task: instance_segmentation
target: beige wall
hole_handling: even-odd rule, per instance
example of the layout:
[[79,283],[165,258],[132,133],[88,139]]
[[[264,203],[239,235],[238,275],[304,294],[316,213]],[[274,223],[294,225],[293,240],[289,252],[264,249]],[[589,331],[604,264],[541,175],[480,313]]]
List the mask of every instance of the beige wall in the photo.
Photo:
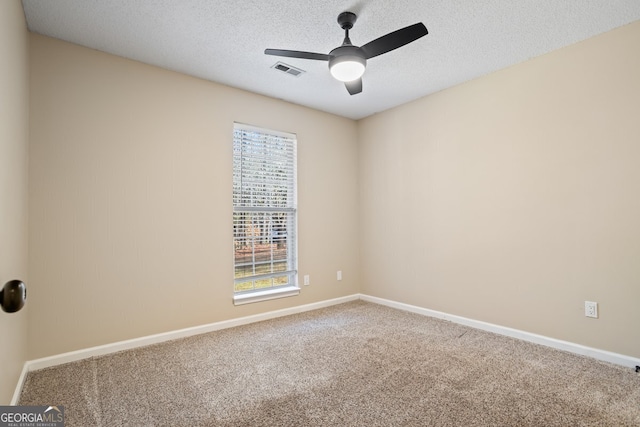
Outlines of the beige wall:
[[[633,356],[640,357],[640,140],[640,21],[611,32],[369,118],[359,122],[360,182],[362,284],[365,293]],[[598,320],[584,318],[584,300],[598,301],[601,316]]]
[[[25,281],[30,289],[27,274],[27,240],[28,132],[29,120],[28,97],[29,90],[28,83],[29,64],[28,59],[28,35],[21,3],[17,0],[0,1],[0,288],[9,280],[17,279]],[[28,305],[19,312],[11,314],[0,312],[0,405],[9,404],[24,362],[26,358]]]
[[[30,310],[29,358],[35,358],[112,342],[354,294],[359,290],[357,218],[357,123],[324,113],[138,63],[38,35],[31,35],[31,87],[30,204]],[[236,121],[298,134],[299,213],[299,272],[311,275],[311,285],[303,288],[299,296],[240,306],[232,305],[233,273],[231,219],[232,122]],[[336,270],[343,270],[344,281],[336,281]]]
[[[345,119],[31,34],[30,255],[29,359],[87,347],[361,292],[638,357],[640,313],[635,307],[640,298],[640,175],[639,160],[640,60],[637,55],[640,27],[637,23],[355,123]],[[312,284],[295,297],[237,307],[232,305],[231,202],[231,133],[233,120],[299,134],[299,273],[311,275]],[[583,317],[583,300],[600,302],[600,320]],[[338,268],[345,274],[342,283],[334,279]]]

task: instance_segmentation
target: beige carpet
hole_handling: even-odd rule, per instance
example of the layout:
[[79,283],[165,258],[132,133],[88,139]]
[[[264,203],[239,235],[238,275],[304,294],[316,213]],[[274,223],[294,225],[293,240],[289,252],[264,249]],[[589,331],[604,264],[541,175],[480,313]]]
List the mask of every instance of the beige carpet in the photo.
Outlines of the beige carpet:
[[21,405],[64,405],[68,426],[443,426],[640,426],[640,376],[632,370],[466,327],[360,301],[82,361],[29,373],[20,400]]

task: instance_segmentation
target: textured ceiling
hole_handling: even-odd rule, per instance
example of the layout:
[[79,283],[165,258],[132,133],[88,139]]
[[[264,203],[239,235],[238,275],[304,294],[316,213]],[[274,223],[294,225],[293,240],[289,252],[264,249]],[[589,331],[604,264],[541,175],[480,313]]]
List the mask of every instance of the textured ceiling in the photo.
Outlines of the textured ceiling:
[[[22,0],[28,25],[31,31],[124,57],[354,119],[358,119],[546,53],[640,19],[640,0],[327,0],[320,2],[305,0],[254,0],[233,2],[216,0]],[[330,76],[326,62],[268,56],[263,53],[265,48],[289,49],[326,53],[341,44],[344,34],[336,22],[337,14],[347,10],[357,13],[358,20],[350,33],[352,42],[359,46],[389,32],[422,21],[430,34],[397,50],[369,60],[363,80],[363,93],[353,96],[349,95],[342,84]],[[298,78],[271,68],[278,60],[306,71]]]

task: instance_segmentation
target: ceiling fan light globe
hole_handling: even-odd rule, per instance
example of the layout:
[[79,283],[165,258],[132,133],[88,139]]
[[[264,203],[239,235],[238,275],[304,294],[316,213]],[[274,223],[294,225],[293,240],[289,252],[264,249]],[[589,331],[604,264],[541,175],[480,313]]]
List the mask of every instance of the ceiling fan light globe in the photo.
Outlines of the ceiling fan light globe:
[[359,79],[364,74],[366,61],[362,58],[355,56],[343,56],[332,59],[329,64],[330,71],[333,77],[338,80],[344,82],[350,82]]

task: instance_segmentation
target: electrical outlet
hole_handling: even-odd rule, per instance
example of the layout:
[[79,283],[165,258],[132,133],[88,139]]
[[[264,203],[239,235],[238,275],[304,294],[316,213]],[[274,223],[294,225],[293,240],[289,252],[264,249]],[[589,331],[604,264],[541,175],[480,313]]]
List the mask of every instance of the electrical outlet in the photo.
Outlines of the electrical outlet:
[[588,317],[594,318],[598,318],[598,306],[597,302],[585,301],[585,316]]
[[304,285],[306,286],[310,285],[310,276],[308,275],[304,275],[303,280]]
[[342,271],[337,271],[337,280],[340,281],[342,280]]

